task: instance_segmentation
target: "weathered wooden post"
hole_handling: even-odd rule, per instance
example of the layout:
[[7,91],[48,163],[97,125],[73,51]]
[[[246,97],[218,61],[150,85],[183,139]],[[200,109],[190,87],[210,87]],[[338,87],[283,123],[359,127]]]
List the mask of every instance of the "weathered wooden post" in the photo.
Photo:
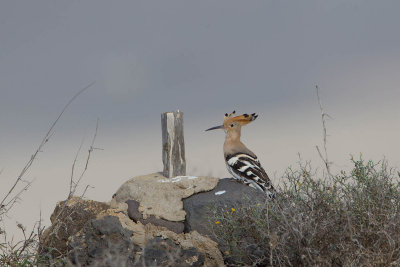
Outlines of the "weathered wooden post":
[[163,171],[163,175],[168,178],[187,175],[186,174],[185,147],[184,146],[183,121],[183,112],[178,110],[173,112],[166,112],[161,114],[162,138],[162,158],[164,167]]

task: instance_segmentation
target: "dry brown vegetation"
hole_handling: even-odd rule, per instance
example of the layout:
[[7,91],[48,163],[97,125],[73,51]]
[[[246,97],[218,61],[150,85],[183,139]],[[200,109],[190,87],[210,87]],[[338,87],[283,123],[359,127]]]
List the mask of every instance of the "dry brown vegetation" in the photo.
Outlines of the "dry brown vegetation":
[[[9,234],[5,228],[4,220],[16,204],[21,201],[23,195],[30,187],[33,181],[25,178],[26,174],[37,159],[38,156],[54,134],[56,126],[61,118],[73,101],[94,84],[94,81],[72,96],[52,123],[42,140],[16,178],[6,194],[0,198],[0,266],[36,266],[44,262],[49,264],[49,259],[41,257],[38,252],[39,244],[45,227],[41,225],[42,217],[39,218],[31,230],[27,230],[22,224],[17,223],[17,227],[22,233],[24,239],[16,240]],[[98,125],[97,120],[96,129],[90,148],[89,148],[85,166],[79,177],[75,177],[75,166],[82,144],[79,148],[77,154],[72,164],[69,191],[67,199],[70,199],[73,195],[77,193],[77,188],[83,177],[87,169],[91,154],[95,149],[94,142],[97,135]],[[88,187],[87,185],[83,191],[82,196],[84,195]]]
[[216,237],[223,246],[225,259],[232,266],[242,265],[265,266],[400,266],[400,185],[398,181],[400,174],[387,166],[385,160],[375,164],[371,161],[356,160],[352,159],[353,169],[348,174],[342,170],[339,174],[320,179],[316,173],[311,171],[310,164],[301,164],[297,170],[289,169],[285,174],[283,187],[279,189],[279,194],[275,201],[246,206],[236,207],[232,210],[218,211],[214,210],[214,216],[211,222]]

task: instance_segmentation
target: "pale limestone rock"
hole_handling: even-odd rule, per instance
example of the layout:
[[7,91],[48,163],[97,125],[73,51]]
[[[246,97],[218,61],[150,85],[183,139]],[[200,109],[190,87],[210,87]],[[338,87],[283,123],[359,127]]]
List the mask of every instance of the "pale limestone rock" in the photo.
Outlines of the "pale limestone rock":
[[112,208],[119,208],[123,210],[121,204],[128,200],[135,200],[140,203],[139,210],[143,215],[144,220],[151,215],[171,221],[184,221],[186,213],[183,209],[183,204],[182,199],[190,196],[196,193],[211,190],[217,185],[219,179],[210,177],[180,176],[173,178],[166,178],[160,173],[154,173],[148,175],[138,176],[131,179],[124,183],[118,190],[110,203]]

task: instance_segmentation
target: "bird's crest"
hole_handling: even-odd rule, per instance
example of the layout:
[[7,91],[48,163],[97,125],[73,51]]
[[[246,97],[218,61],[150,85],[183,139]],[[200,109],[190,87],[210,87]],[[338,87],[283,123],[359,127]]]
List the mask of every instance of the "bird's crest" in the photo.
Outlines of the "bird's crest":
[[240,124],[242,126],[246,125],[251,122],[255,120],[258,116],[257,114],[253,113],[249,115],[250,114],[245,114],[247,113],[237,116],[233,116],[235,115],[235,111],[234,111],[228,115],[228,113],[225,114],[224,119],[224,125],[225,127],[230,124],[234,122],[236,122]]

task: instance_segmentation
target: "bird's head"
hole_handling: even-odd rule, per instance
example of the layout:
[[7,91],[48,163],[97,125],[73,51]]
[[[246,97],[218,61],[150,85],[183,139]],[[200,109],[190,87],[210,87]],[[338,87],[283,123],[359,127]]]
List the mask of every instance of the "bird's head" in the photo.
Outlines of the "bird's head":
[[254,113],[249,115],[250,114],[244,114],[237,116],[233,116],[235,115],[235,111],[234,111],[228,115],[227,112],[225,115],[223,124],[218,126],[213,127],[206,130],[207,131],[219,129],[223,129],[227,134],[234,134],[236,133],[240,135],[241,127],[255,120],[255,119],[259,116]]

